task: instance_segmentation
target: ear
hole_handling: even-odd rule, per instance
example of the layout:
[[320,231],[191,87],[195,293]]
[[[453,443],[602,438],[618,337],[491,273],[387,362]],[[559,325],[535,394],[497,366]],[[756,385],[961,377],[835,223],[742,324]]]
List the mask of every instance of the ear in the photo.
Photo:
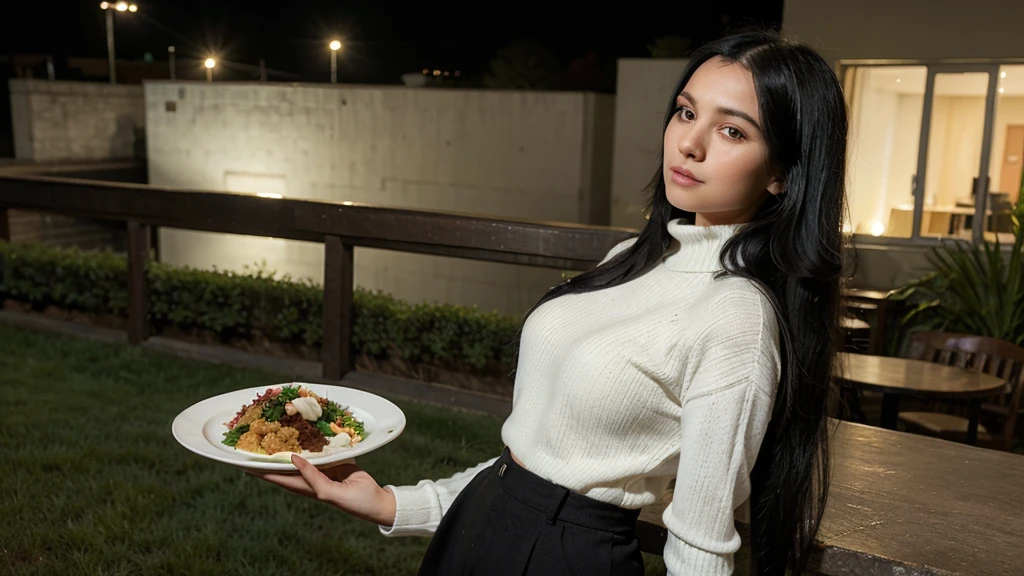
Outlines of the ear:
[[767,191],[774,196],[778,196],[780,194],[785,191],[785,181],[783,177],[776,177],[768,184]]

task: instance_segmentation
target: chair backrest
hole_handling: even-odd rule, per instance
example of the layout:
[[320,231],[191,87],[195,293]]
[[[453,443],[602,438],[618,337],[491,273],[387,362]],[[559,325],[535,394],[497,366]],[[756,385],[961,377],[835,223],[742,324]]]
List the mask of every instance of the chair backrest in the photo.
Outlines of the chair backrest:
[[908,357],[962,368],[991,375],[1006,380],[1010,387],[1009,393],[996,398],[984,408],[1005,416],[1002,438],[1007,450],[1013,445],[1017,415],[1020,409],[1023,389],[1022,376],[1024,369],[1024,349],[1004,340],[968,334],[926,331],[911,335],[908,353]]
[[850,316],[842,316],[840,326],[844,336],[844,348],[846,352],[865,353],[870,353],[869,349],[871,342],[871,326],[863,320]]

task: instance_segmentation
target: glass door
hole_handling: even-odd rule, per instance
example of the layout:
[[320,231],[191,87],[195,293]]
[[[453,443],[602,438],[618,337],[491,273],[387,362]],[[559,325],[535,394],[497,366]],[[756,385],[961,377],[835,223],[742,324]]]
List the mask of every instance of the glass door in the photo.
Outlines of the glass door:
[[992,156],[989,168],[991,176],[984,236],[991,241],[997,237],[1002,245],[1012,244],[1014,237],[1011,211],[1019,199],[1024,187],[1024,65],[1000,65],[997,83],[996,106],[992,137]]
[[993,126],[999,69],[997,65],[932,65],[928,67],[924,97],[917,168],[912,180],[914,211],[912,238],[953,238],[980,241],[989,225],[992,210],[989,201]]
[[926,65],[883,65],[879,66],[857,66],[846,70],[844,90],[850,115],[847,172],[847,188],[850,220],[845,224],[846,231],[862,238],[911,239],[914,218],[914,182],[918,164],[922,114],[928,71]]

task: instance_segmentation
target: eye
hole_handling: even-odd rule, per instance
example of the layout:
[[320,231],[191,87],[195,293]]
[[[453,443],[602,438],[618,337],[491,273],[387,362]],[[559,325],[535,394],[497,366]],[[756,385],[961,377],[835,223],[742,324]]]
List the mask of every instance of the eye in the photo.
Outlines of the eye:
[[676,109],[680,118],[685,121],[689,122],[694,120],[696,116],[694,112],[689,108],[680,104],[677,104]]
[[739,140],[745,137],[744,136],[743,132],[738,129],[734,127],[728,126],[730,127],[725,127],[721,130],[729,139],[734,140]]

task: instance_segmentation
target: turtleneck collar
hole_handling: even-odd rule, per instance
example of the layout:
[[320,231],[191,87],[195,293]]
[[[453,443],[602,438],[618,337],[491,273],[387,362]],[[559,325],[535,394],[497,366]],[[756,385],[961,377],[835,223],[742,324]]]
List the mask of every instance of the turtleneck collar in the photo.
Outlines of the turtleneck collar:
[[744,224],[737,224],[706,226],[698,226],[686,223],[683,219],[675,219],[668,222],[667,229],[673,239],[663,258],[666,268],[680,272],[717,272],[722,270],[720,254],[724,245]]

